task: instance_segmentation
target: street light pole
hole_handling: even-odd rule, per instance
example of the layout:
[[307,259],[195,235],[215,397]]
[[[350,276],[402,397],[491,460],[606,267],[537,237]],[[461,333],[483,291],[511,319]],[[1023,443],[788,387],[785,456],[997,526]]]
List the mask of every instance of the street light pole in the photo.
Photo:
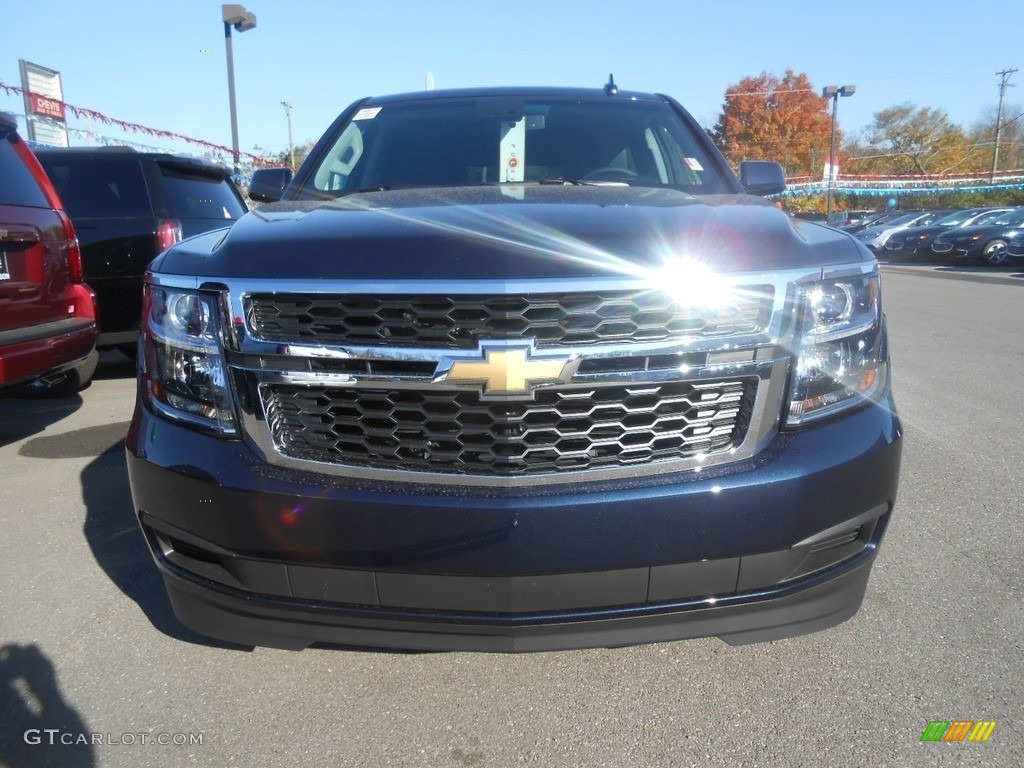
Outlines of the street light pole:
[[231,30],[233,26],[240,33],[256,27],[256,16],[246,10],[243,6],[234,4],[222,4],[222,18],[224,25],[225,41],[228,77],[229,101],[231,123],[232,141],[233,172],[238,175],[240,157],[234,75],[232,40]]
[[836,165],[835,146],[837,119],[837,105],[839,96],[848,97],[854,95],[857,86],[851,85],[845,85],[841,87],[833,86],[827,86],[822,89],[822,97],[832,99],[831,137],[828,169],[827,206],[827,218],[831,217],[833,205],[834,190],[836,179]]
[[281,104],[284,108],[287,116],[288,128],[289,153],[290,157],[290,166],[294,172],[295,168],[295,156],[293,139],[291,115],[292,105],[286,101],[282,101]]

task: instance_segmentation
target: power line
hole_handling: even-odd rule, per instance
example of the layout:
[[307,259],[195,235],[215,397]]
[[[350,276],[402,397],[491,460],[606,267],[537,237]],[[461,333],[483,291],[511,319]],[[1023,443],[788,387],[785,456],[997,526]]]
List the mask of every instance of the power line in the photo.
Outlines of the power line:
[[783,88],[779,88],[774,90],[770,90],[750,92],[735,92],[731,93],[727,91],[725,95],[727,99],[739,96],[764,95],[774,95],[786,93],[791,93],[818,92],[813,88],[795,89]]

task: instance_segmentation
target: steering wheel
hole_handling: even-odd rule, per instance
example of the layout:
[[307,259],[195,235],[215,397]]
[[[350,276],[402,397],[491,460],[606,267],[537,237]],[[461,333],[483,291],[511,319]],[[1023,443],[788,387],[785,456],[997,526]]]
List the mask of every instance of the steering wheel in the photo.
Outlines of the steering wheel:
[[582,179],[588,181],[628,181],[637,179],[639,175],[635,172],[625,168],[619,167],[606,166],[594,170],[587,173]]

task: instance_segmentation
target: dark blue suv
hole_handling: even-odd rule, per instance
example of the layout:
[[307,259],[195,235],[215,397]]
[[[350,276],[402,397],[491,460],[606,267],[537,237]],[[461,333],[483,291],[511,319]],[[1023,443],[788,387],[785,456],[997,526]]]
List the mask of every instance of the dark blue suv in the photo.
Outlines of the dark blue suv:
[[896,497],[902,432],[895,414],[878,267],[871,253],[847,233],[791,218],[758,195],[783,191],[783,172],[775,163],[744,163],[738,180],[696,122],[669,97],[606,88],[439,91],[360,100],[340,115],[293,178],[284,168],[256,172],[250,195],[271,203],[247,214],[230,228],[178,243],[154,260],[146,279],[138,401],[126,446],[135,510],[180,621],[202,633],[233,642],[300,649],[314,642],[392,648],[517,651],[618,645],[713,635],[735,644],[774,639],[834,626],[857,612]]

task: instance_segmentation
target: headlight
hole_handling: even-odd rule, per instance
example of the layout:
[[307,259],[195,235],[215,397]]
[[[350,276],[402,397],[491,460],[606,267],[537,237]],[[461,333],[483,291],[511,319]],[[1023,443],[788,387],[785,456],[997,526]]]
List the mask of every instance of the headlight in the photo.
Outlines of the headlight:
[[795,427],[860,405],[883,391],[888,371],[885,342],[880,310],[879,279],[877,275],[823,281],[807,286],[802,294],[805,316],[805,327],[792,379],[786,425]]
[[165,415],[225,434],[234,435],[237,429],[220,334],[220,317],[215,295],[164,287],[147,283],[144,294],[143,337],[143,355],[140,359],[140,376],[143,394],[154,407]]

